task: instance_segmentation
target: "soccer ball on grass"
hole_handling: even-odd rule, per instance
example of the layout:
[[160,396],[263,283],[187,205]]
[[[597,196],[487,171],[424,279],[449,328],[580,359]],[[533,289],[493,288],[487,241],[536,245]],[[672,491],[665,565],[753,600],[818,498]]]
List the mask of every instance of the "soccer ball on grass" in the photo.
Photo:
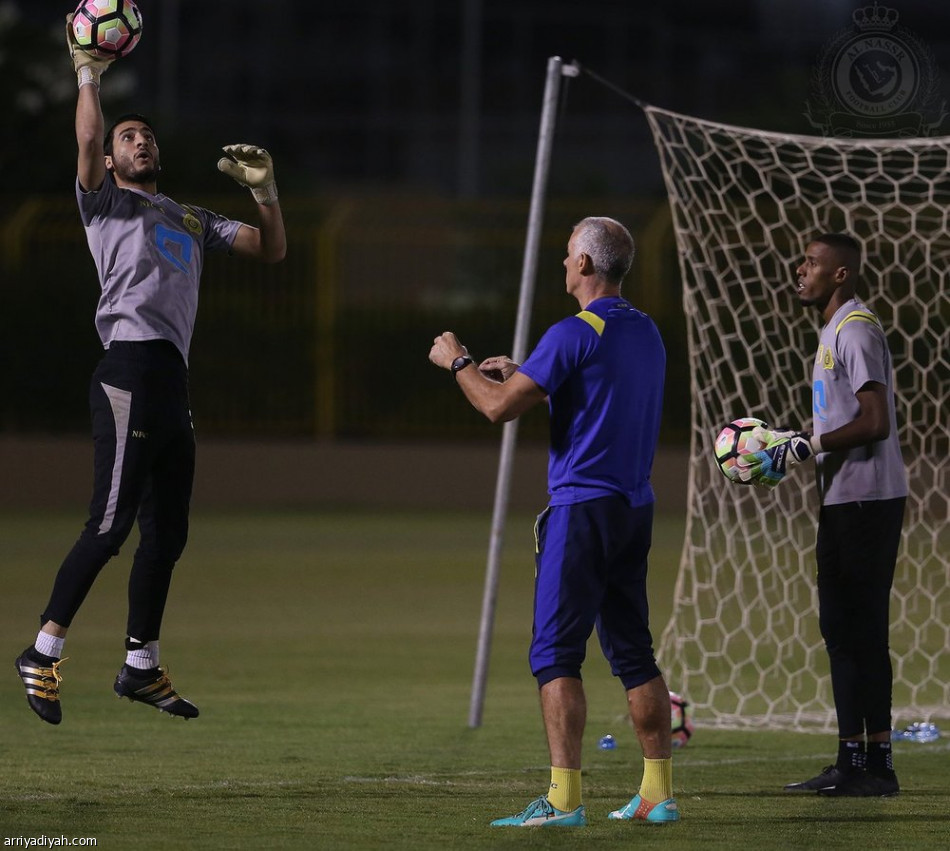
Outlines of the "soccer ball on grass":
[[738,460],[740,456],[757,452],[765,446],[753,436],[754,429],[758,427],[767,428],[767,424],[762,420],[751,417],[744,417],[727,424],[717,436],[714,443],[714,454],[717,467],[728,480],[740,484],[751,484],[751,482],[743,481],[739,478]]
[[142,17],[140,11],[132,0],[81,0],[74,13],[72,21],[73,33],[77,48],[103,59],[123,57],[133,50],[141,37],[142,29]]

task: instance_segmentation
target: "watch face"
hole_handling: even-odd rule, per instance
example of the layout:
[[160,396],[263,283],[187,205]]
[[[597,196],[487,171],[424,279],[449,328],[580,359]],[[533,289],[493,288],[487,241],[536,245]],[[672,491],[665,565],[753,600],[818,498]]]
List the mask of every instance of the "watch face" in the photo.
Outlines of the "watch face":
[[467,356],[460,356],[452,362],[451,368],[452,372],[457,372],[472,362],[471,358]]

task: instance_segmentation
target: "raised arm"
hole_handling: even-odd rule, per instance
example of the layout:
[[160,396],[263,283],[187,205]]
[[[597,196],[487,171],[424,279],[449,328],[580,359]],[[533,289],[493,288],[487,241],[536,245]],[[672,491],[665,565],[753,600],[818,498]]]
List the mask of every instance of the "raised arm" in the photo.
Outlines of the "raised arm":
[[275,263],[283,260],[286,254],[286,235],[276,187],[272,158],[267,151],[256,146],[245,144],[227,145],[223,150],[227,156],[219,160],[218,168],[241,185],[249,189],[258,206],[259,226],[242,225],[238,232],[231,248],[236,254],[269,263]]
[[78,91],[75,127],[78,149],[77,175],[84,190],[98,190],[102,185],[106,173],[103,146],[104,122],[99,99],[100,76],[110,65],[113,59],[100,59],[78,48],[75,42],[72,26],[72,13],[66,17],[66,38],[69,51],[77,77]]
[[232,245],[232,250],[239,256],[247,257],[267,263],[278,263],[286,257],[286,236],[279,201],[269,205],[257,204],[260,223],[259,227],[242,224]]
[[77,173],[80,184],[84,190],[93,191],[100,189],[106,174],[103,145],[104,121],[99,100],[98,86],[90,84],[79,88],[75,123],[78,151]]

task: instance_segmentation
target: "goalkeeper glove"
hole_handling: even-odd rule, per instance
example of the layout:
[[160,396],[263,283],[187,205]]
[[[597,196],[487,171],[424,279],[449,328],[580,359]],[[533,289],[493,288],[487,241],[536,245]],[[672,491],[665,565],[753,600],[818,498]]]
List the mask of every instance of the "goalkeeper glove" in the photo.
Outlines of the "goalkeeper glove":
[[66,15],[66,33],[67,45],[77,78],[79,88],[88,84],[93,84],[98,88],[100,84],[100,76],[110,65],[116,57],[102,58],[98,57],[80,48],[76,42],[72,24],[73,13]]
[[789,430],[772,430],[758,426],[752,433],[753,438],[764,444],[764,448],[754,453],[740,457],[737,463],[740,468],[740,480],[773,487],[783,479],[789,466],[793,466],[806,460],[822,450],[820,437]]
[[270,154],[262,148],[247,144],[226,145],[223,149],[227,156],[220,159],[217,165],[218,169],[231,177],[240,184],[250,189],[255,201],[260,204],[271,205],[277,201],[278,197],[274,175],[273,163]]

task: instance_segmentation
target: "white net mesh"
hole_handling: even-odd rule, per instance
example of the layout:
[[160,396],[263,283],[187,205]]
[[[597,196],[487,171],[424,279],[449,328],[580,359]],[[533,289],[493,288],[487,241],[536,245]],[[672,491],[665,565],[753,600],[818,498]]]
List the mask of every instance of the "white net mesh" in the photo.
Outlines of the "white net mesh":
[[743,415],[757,416],[775,425],[804,426],[811,411],[810,380],[821,316],[801,309],[794,291],[794,273],[808,237],[830,231],[848,231],[863,243],[866,259],[859,295],[881,316],[894,357],[900,428],[911,488],[891,610],[895,724],[950,717],[950,445],[946,420],[950,404],[950,138],[864,141],[775,134],[717,124],[645,106],[659,152],[672,210],[684,286],[693,400],[687,530],[671,621],[662,636],[658,655],[672,688],[689,696],[703,722],[719,726],[835,730],[827,657],[818,631],[814,554],[817,497],[811,468],[798,468],[774,491],[730,485],[713,466],[712,441],[723,424]]

